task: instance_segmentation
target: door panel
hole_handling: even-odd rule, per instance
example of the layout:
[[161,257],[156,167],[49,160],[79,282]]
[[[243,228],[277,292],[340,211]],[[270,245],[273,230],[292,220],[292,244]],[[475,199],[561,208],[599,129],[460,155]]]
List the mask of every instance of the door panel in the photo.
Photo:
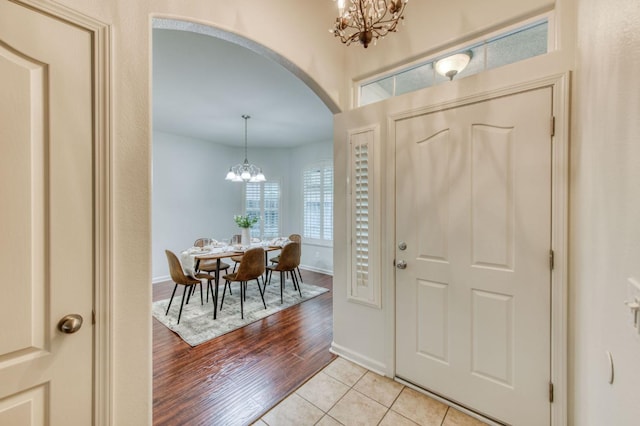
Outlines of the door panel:
[[396,372],[398,376],[461,404],[504,422],[521,425],[543,425],[549,423],[550,413],[547,391],[550,374],[550,271],[548,263],[551,231],[551,89],[544,88],[437,112],[409,117],[396,122],[396,239],[407,243],[407,250],[396,252],[396,260],[407,260],[407,269],[396,271]]
[[[94,278],[93,207],[93,166],[92,41],[88,32],[47,15],[6,0],[0,0],[0,151],[0,220],[3,236],[0,240],[0,289],[5,297],[0,298],[0,389],[0,425],[87,425],[92,423],[92,317]],[[84,319],[84,325],[75,334],[65,334],[58,330],[58,321],[67,314],[80,314]]]

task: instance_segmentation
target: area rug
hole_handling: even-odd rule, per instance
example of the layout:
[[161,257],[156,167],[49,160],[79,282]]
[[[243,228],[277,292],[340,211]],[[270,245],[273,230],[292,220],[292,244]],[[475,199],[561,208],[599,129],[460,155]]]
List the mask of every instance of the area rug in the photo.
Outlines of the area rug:
[[[164,325],[176,333],[187,343],[191,346],[196,346],[217,337],[242,327],[292,306],[303,302],[329,291],[328,289],[307,283],[301,283],[302,298],[294,288],[290,280],[285,281],[284,296],[284,302],[280,304],[280,285],[278,277],[274,275],[269,286],[267,285],[264,297],[268,309],[264,307],[255,281],[248,283],[246,300],[244,304],[244,321],[240,314],[240,294],[239,283],[232,283],[232,295],[227,291],[222,309],[218,311],[216,320],[213,319],[213,305],[211,299],[206,304],[206,282],[202,285],[205,296],[205,304],[201,305],[199,287],[188,304],[184,305],[179,325],[177,321],[183,288],[179,287],[170,308],[168,315],[165,315],[169,299],[161,300],[153,303],[152,310],[152,315]],[[221,281],[219,289],[219,297],[221,300],[224,285]]]

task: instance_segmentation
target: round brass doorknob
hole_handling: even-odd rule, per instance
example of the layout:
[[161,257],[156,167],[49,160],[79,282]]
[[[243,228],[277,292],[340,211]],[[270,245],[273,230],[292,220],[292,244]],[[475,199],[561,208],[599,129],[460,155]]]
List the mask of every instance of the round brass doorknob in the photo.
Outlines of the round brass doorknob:
[[65,316],[59,321],[58,325],[58,329],[62,332],[68,334],[72,334],[76,332],[81,328],[83,321],[82,315],[74,314],[70,314]]

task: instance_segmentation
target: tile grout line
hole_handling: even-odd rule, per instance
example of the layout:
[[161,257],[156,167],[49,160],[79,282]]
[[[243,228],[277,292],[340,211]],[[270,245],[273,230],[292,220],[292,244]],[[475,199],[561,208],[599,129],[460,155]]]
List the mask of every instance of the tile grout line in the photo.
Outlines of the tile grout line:
[[443,426],[446,418],[448,414],[448,413],[451,408],[450,406],[447,406],[447,410],[445,412],[441,422],[441,426]]

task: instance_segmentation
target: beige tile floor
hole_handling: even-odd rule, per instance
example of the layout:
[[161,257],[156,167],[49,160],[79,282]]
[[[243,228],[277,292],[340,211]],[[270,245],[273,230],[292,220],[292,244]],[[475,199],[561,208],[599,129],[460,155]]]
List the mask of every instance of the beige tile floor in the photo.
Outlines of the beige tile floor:
[[255,426],[301,426],[310,425],[327,426],[340,425],[349,426],[353,425],[408,426],[422,425],[429,426],[477,426],[485,424],[457,410],[403,385],[367,370],[338,356],[335,360],[256,422]]

